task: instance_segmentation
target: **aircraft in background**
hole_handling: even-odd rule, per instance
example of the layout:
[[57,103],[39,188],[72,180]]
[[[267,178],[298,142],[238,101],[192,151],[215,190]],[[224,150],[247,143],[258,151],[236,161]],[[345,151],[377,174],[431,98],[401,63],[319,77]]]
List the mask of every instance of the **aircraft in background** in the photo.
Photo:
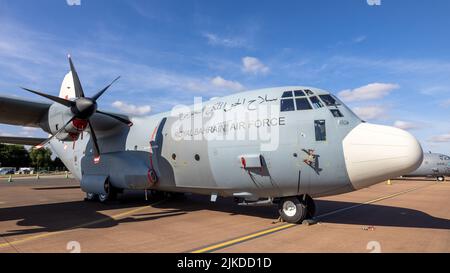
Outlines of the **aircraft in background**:
[[437,181],[441,182],[445,181],[445,176],[450,176],[450,157],[442,154],[436,153],[430,153],[424,153],[423,161],[419,168],[412,172],[406,175],[403,175],[403,177],[433,177],[437,179]]
[[99,200],[103,202],[115,198],[117,194],[127,189],[151,190],[173,192],[186,192],[209,195],[214,202],[218,196],[235,198],[240,205],[254,206],[278,204],[280,216],[287,222],[298,223],[315,214],[315,206],[313,198],[334,195],[358,190],[414,170],[421,164],[423,155],[421,146],[409,132],[392,127],[370,124],[363,121],[335,96],[321,89],[298,86],[270,88],[239,93],[163,113],[145,117],[134,117],[97,110],[97,101],[111,85],[107,86],[91,97],[86,96],[75,68],[69,55],[70,71],[65,77],[58,97],[29,89],[25,90],[54,101],[50,104],[0,96],[0,123],[14,125],[38,127],[52,135],[48,140],[10,137],[0,137],[0,142],[16,144],[32,144],[39,148],[48,144],[80,182],[87,200]]

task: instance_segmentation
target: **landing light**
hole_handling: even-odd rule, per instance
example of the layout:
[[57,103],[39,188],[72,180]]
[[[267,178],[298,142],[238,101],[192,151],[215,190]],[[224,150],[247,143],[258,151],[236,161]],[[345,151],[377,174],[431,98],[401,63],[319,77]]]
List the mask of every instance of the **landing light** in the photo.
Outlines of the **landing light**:
[[94,159],[94,164],[96,164],[100,163],[100,156],[96,157]]

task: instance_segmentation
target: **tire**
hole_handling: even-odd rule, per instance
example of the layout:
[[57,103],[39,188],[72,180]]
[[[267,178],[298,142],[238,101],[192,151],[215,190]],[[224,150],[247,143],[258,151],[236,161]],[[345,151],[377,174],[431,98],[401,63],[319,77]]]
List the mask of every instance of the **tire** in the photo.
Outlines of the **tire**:
[[98,199],[100,202],[101,203],[107,203],[105,202],[109,201],[109,193],[105,193],[107,194],[100,194],[98,195]]
[[443,176],[438,176],[437,179],[437,181],[442,182],[446,181],[445,180],[445,177]]
[[114,188],[110,183],[108,180],[105,184],[104,188],[106,193],[104,194],[100,194],[98,195],[98,199],[101,203],[105,203],[109,201],[112,201],[117,199],[118,189]]
[[86,193],[86,195],[85,200],[88,201],[93,202],[91,201],[96,201],[96,200],[98,196],[96,194],[92,193]]
[[279,207],[279,213],[281,217],[285,222],[297,224],[302,222],[307,216],[307,212],[306,205],[300,201],[297,197],[292,197],[288,198],[284,198],[280,200]]

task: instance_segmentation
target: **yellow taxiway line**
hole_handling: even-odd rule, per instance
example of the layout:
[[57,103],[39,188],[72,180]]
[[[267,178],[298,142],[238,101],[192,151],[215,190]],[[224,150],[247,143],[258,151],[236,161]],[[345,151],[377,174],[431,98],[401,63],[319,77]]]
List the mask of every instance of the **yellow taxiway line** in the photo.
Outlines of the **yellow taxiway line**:
[[[11,247],[15,245],[20,244],[27,242],[60,234],[69,232],[80,228],[84,228],[90,226],[108,221],[112,219],[116,220],[121,218],[141,211],[149,208],[152,206],[160,204],[167,200],[160,200],[162,201],[155,202],[145,206],[136,208],[125,212],[114,215],[109,218],[106,218],[81,224],[70,228],[59,231],[50,232],[33,236],[31,236],[21,239],[13,241],[0,244],[0,248]],[[5,241],[7,239],[3,238]]]
[[[230,240],[214,244],[192,251],[191,253],[209,253],[241,243],[264,236],[271,234],[297,226],[296,224],[284,224],[277,227],[264,230],[232,239]],[[375,199],[359,204],[340,209],[314,217],[318,219],[328,216],[336,214],[353,209],[366,205],[372,204],[401,195],[424,188],[435,184],[430,185],[422,186],[392,194]]]

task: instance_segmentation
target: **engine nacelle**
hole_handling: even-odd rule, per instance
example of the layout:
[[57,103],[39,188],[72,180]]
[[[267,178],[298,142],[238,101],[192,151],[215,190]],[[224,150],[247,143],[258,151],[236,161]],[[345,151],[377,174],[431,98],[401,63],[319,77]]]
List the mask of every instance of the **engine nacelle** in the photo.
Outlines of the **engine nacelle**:
[[[48,114],[48,122],[51,135],[57,132],[73,117],[73,114],[69,108],[57,104],[53,104],[50,108]],[[64,128],[64,130],[57,135],[56,138],[63,141],[75,141],[79,138],[81,133],[87,128],[88,124],[87,120],[75,119]]]

